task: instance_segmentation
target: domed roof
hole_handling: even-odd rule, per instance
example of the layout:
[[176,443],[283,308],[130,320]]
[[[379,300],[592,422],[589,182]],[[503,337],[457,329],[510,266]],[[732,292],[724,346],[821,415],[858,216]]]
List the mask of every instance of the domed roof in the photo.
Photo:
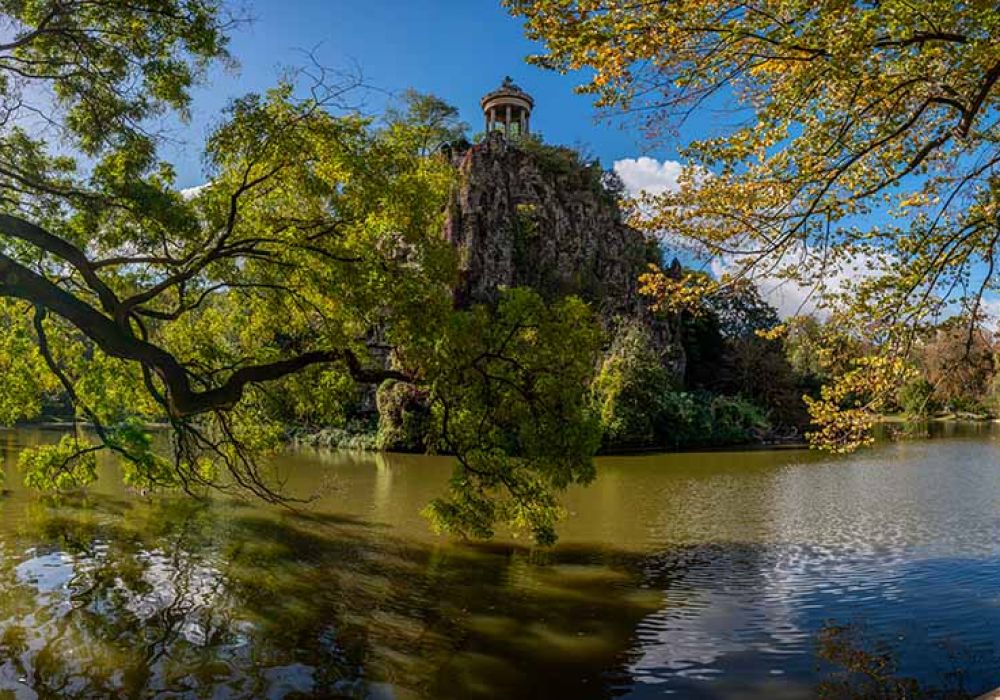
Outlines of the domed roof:
[[481,100],[481,106],[485,109],[488,103],[504,97],[511,97],[518,98],[527,102],[531,108],[535,105],[532,97],[513,82],[513,80],[510,76],[506,76],[500,87],[486,94]]

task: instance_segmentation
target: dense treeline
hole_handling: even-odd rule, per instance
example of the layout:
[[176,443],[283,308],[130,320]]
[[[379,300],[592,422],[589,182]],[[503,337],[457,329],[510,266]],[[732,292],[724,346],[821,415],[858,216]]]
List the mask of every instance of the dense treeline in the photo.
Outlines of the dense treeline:
[[[832,358],[843,364],[850,361],[844,353],[826,352],[839,341],[830,337],[830,328],[810,317],[801,317],[782,323],[775,309],[766,303],[752,284],[741,284],[706,298],[696,307],[670,314],[682,360],[666,356],[654,346],[648,326],[627,318],[604,334],[604,350],[589,390],[592,411],[599,424],[602,449],[609,452],[643,449],[672,449],[802,440],[809,426],[803,395],[817,395],[822,384],[836,371]],[[391,379],[378,388],[373,406],[364,392],[356,394],[349,410],[343,411],[344,401],[337,402],[337,414],[319,414],[320,402],[306,401],[294,406],[282,400],[271,405],[301,438],[334,446],[419,452],[448,450],[435,436],[427,391]],[[276,396],[291,397],[299,392],[280,393]]]
[[[871,343],[866,356],[854,358],[808,405],[813,446],[846,452],[871,443],[873,419],[897,408],[899,388],[920,372],[932,385],[942,379],[942,368],[923,356],[928,319],[979,316],[1000,290],[997,277],[1000,144],[996,117],[1000,102],[1000,13],[996,2],[788,0],[748,3],[741,0],[681,0],[637,3],[614,0],[504,0],[541,49],[528,59],[540,67],[580,76],[579,92],[592,95],[603,115],[636,124],[655,146],[670,140],[684,164],[676,187],[648,197],[633,225],[648,231],[666,231],[689,246],[725,257],[734,277],[750,277],[765,271],[807,289],[834,314],[836,330]],[[948,403],[959,399],[936,384],[932,393]],[[983,354],[967,336],[965,355]],[[731,118],[719,120],[720,99]],[[684,127],[712,123],[711,130]]]

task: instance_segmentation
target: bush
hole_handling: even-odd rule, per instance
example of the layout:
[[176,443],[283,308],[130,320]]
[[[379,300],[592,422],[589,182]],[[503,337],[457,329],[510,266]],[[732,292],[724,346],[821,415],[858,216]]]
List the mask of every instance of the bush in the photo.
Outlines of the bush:
[[408,383],[388,380],[377,389],[376,400],[379,417],[376,447],[381,450],[403,452],[426,452],[434,442],[432,437],[433,423],[427,391]]
[[374,420],[359,417],[350,420],[343,426],[328,426],[317,429],[312,429],[299,426],[291,430],[287,436],[290,443],[300,446],[329,449],[337,449],[367,451],[372,451],[376,449],[376,425]]
[[923,418],[933,413],[937,407],[933,399],[934,387],[927,379],[921,377],[910,381],[901,388],[897,396],[897,402],[907,418]]
[[653,348],[647,330],[636,324],[631,324],[621,327],[594,381],[593,393],[603,432],[604,445],[611,447],[647,447],[660,444],[664,438],[662,417],[667,408],[662,401],[672,393],[673,383],[671,375]]
[[739,396],[716,396],[711,398],[712,445],[728,445],[745,443],[757,440],[771,428],[770,424],[764,411],[755,404]]
[[675,448],[703,446],[722,446],[740,444],[756,441],[771,427],[764,412],[758,406],[739,396],[716,395],[708,392],[669,392],[663,396],[661,402],[662,410],[659,416],[660,432],[664,440],[659,446]]
[[738,396],[715,395],[709,392],[688,392],[677,389],[671,375],[652,346],[647,331],[639,325],[629,325],[621,328],[594,383],[594,395],[603,431],[603,443],[606,448],[674,448],[739,444],[757,440],[770,426],[764,411],[750,401]]

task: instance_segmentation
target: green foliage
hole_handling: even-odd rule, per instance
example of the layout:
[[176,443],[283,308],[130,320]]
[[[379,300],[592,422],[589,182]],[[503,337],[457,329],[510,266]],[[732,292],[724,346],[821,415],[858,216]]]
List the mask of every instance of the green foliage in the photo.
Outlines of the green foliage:
[[795,316],[785,321],[784,347],[785,357],[799,384],[806,394],[814,397],[818,395],[820,386],[829,379],[832,370],[828,361],[831,349],[830,339],[826,337],[821,323],[812,316]]
[[715,394],[708,391],[686,391],[678,387],[663,362],[652,347],[648,332],[637,324],[623,328],[616,338],[593,385],[594,397],[601,419],[605,446],[612,448],[674,448],[731,445],[757,440],[771,428],[766,414],[758,405],[742,397]]
[[589,160],[581,155],[580,151],[569,147],[545,143],[538,134],[529,134],[518,140],[517,147],[529,154],[542,172],[549,178],[566,180],[574,184],[588,189],[612,205],[616,205],[620,203],[624,185],[613,172],[603,170],[599,161],[595,159]]
[[392,380],[387,380],[378,388],[376,401],[379,415],[378,430],[375,443],[377,448],[381,450],[407,452],[425,452],[434,447],[436,443],[428,391],[409,383]]
[[665,403],[673,395],[674,381],[662,360],[652,347],[648,332],[637,324],[630,324],[620,328],[593,384],[594,399],[600,416],[606,445],[618,447],[644,447],[663,443],[668,425],[663,416],[668,412]]
[[400,97],[398,105],[390,107],[386,114],[386,120],[391,129],[398,129],[413,146],[416,153],[427,156],[443,145],[466,140],[468,125],[460,120],[458,108],[431,94],[421,93],[411,88],[404,91]]
[[571,297],[547,305],[537,293],[524,289],[505,290],[495,311],[482,306],[454,314],[434,343],[412,348],[405,359],[420,363],[430,382],[432,408],[443,446],[460,460],[446,496],[435,500],[427,511],[437,525],[466,535],[491,536],[497,524],[504,523],[516,531],[528,529],[538,542],[553,542],[555,525],[560,514],[555,495],[573,483],[586,484],[595,477],[592,457],[599,441],[599,425],[586,398],[586,389],[593,376],[601,335],[586,304]]
[[144,0],[128,3],[106,0],[87,2],[64,2],[53,0],[14,1],[0,3],[0,11],[8,22],[8,38],[16,39],[0,78],[6,95],[23,88],[31,100],[34,85],[48,84],[58,109],[64,111],[63,122],[83,152],[93,156],[106,146],[142,137],[142,121],[169,108],[186,112],[190,101],[190,88],[203,73],[209,61],[227,58],[225,28],[233,19],[223,15],[218,0]]
[[64,435],[56,445],[44,445],[21,451],[18,457],[19,468],[23,471],[25,484],[32,488],[63,491],[76,489],[88,485],[97,479],[96,452],[103,448],[104,445],[94,444],[76,435]]
[[520,203],[516,205],[515,216],[515,222],[519,237],[528,238],[533,238],[539,235],[539,224],[537,219],[538,214],[536,205],[527,203]]
[[809,389],[809,385],[801,383],[786,358],[782,338],[763,338],[755,334],[725,340],[723,361],[718,368],[718,378],[715,389],[724,393],[743,396],[757,405],[768,407],[770,419],[777,425],[789,427],[801,427],[809,423],[802,397]]
[[331,449],[339,449],[357,451],[373,451],[379,449],[377,445],[377,427],[358,421],[349,421],[345,427],[327,427],[316,430],[304,430],[300,428],[293,428],[289,437],[292,444]]
[[712,444],[719,445],[741,444],[757,440],[771,428],[771,424],[765,412],[756,404],[740,396],[714,396],[709,403],[712,419]]
[[984,404],[990,415],[995,417],[1000,416],[1000,371],[991,377],[984,400]]
[[780,320],[777,311],[762,298],[756,285],[743,279],[732,283],[707,299],[708,310],[714,315],[717,320],[720,333],[725,337],[731,339],[744,339],[772,329],[779,325]]
[[579,174],[586,165],[581,158],[578,151],[568,147],[543,143],[540,136],[530,135],[518,142],[518,147],[532,156],[534,160],[545,175],[552,178],[565,177]]
[[723,446],[748,443],[759,440],[771,427],[763,410],[744,398],[737,396],[716,395],[706,392],[693,392],[673,391],[661,397],[661,411],[658,417],[665,440],[659,446],[675,448],[706,446]]
[[363,391],[351,377],[341,369],[317,366],[289,376],[275,383],[272,389],[262,395],[268,416],[291,425],[310,427],[321,426],[327,427],[346,426],[361,408]]
[[725,348],[725,341],[720,330],[718,318],[708,310],[704,312],[694,313],[687,311],[681,312],[676,322],[686,360],[685,369],[684,385],[690,388],[707,390],[715,386],[719,378],[719,369],[723,363]]
[[43,398],[57,391],[55,377],[49,372],[39,351],[32,331],[30,318],[31,310],[26,304],[0,299],[0,391],[0,424],[9,426],[20,420],[36,418],[42,411]]
[[934,400],[934,387],[925,377],[917,377],[902,386],[897,395],[897,403],[907,417],[915,419],[924,418],[932,414],[936,407]]

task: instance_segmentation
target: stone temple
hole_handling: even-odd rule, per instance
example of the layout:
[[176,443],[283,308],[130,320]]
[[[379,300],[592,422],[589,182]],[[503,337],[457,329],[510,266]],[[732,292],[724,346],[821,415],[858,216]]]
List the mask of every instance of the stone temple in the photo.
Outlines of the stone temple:
[[480,103],[484,114],[485,132],[488,135],[494,132],[500,132],[508,139],[514,139],[530,133],[530,118],[534,102],[533,98],[514,83],[508,75],[499,88],[488,93],[482,98]]

